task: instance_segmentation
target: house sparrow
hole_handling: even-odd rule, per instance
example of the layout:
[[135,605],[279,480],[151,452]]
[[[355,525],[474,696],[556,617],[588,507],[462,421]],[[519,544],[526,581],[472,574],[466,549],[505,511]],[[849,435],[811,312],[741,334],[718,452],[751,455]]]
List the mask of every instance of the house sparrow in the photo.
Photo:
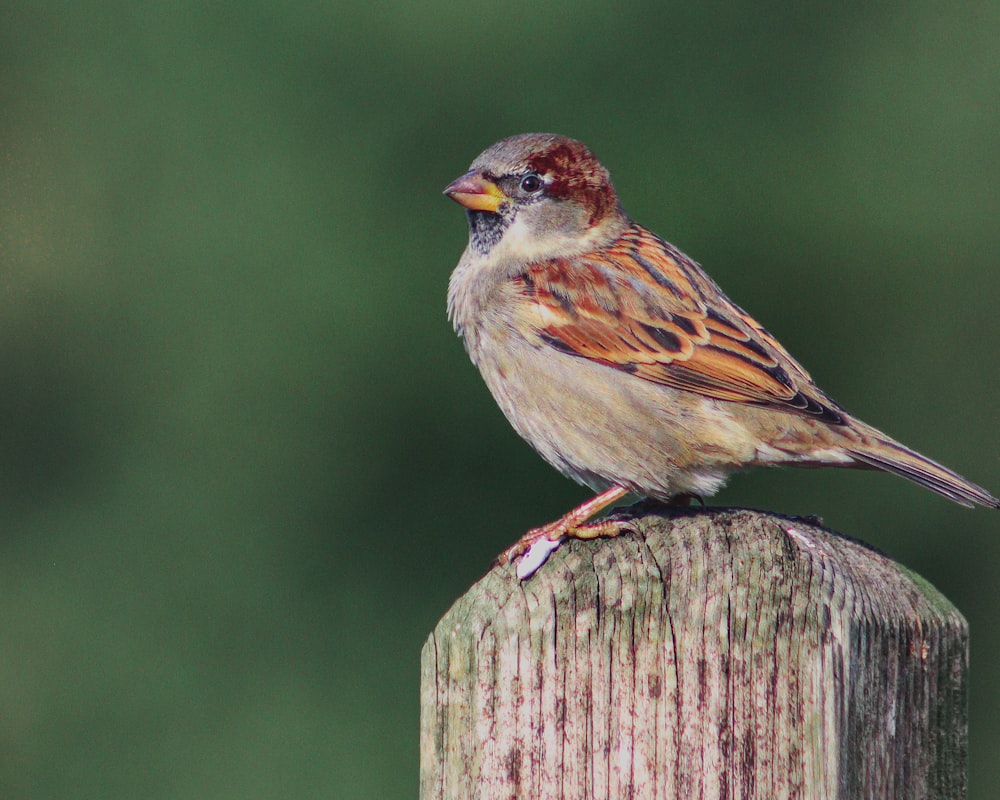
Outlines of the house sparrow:
[[[881,469],[908,478],[962,505],[1000,508],[1000,499],[853,417],[816,386],[806,370],[757,322],[727,298],[699,266],[673,246],[630,219],[621,206],[607,170],[581,142],[552,134],[525,134],[504,139],[484,151],[444,193],[467,209],[470,241],[449,281],[448,314],[496,401],[514,428],[558,471],[600,493],[553,523],[531,530],[500,557],[504,564],[537,544],[544,545],[541,561],[565,535],[581,538],[615,535],[628,525],[612,519],[587,521],[627,492],[661,501],[716,493],[731,473],[750,466],[828,466]],[[521,571],[523,578],[541,564],[535,563]]]

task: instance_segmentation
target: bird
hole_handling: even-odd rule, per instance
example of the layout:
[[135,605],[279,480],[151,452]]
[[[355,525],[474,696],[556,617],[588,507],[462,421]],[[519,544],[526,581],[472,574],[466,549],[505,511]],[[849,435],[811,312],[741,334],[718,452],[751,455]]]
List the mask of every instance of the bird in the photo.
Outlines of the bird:
[[566,536],[584,539],[616,535],[629,527],[621,518],[592,518],[627,494],[671,504],[712,495],[737,471],[759,466],[824,466],[883,470],[907,478],[961,505],[1000,508],[1000,501],[983,488],[854,417],[818,387],[809,374],[764,327],[731,300],[697,263],[625,213],[607,170],[584,143],[557,134],[529,133],[508,137],[485,149],[443,193],[466,209],[469,241],[448,282],[448,315],[467,352],[509,423],[550,465],[598,494],[553,522],[529,530],[497,559],[503,565],[519,558],[518,576],[528,578]]

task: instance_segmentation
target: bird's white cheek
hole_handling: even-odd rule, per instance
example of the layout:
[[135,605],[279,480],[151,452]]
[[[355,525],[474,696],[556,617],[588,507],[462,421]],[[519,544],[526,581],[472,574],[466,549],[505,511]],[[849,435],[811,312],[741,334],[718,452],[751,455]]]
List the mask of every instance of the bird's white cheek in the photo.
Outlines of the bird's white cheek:
[[589,229],[584,232],[566,233],[552,229],[541,229],[525,221],[525,215],[517,215],[504,233],[503,237],[494,249],[492,255],[507,260],[525,262],[532,262],[555,257],[563,257],[591,249],[600,239],[599,229]]
[[519,216],[512,223],[505,232],[497,248],[504,258],[522,261],[526,260],[530,261],[545,257],[551,252],[556,244],[550,237],[540,235],[523,221],[523,217]]

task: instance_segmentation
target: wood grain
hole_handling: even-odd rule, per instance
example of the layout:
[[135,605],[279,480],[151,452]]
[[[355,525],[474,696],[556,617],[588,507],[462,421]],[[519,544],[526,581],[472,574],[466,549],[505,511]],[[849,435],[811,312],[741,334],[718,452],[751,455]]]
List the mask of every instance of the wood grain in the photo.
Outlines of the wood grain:
[[510,567],[494,568],[453,605],[428,640],[422,653],[421,800],[697,798],[936,798],[954,800],[965,797],[967,733],[967,626],[961,615],[925,581],[867,546],[801,520],[743,510],[718,509],[636,517],[636,535],[564,545],[532,579],[521,584]]

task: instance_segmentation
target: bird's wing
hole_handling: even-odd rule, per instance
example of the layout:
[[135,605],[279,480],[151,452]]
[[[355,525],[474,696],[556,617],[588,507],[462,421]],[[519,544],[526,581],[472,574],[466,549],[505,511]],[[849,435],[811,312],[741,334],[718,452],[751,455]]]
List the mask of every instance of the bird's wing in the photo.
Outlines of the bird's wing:
[[844,425],[840,408],[814,385],[808,374],[767,331],[731,301],[693,261],[643,227],[634,224],[610,246],[579,256],[537,262],[519,276],[520,288],[543,342],[564,352],[612,367],[648,381],[722,400],[777,407]]

